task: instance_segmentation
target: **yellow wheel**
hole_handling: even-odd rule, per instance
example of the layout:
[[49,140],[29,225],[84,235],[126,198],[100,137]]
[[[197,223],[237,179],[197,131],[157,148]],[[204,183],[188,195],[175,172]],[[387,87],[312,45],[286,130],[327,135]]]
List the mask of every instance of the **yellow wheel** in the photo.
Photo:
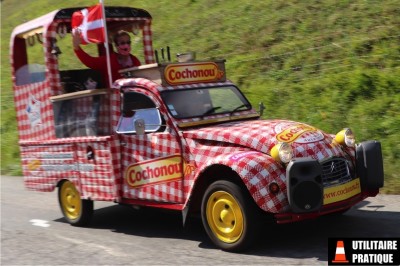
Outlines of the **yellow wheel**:
[[228,243],[233,243],[237,241],[242,235],[244,226],[243,215],[239,204],[233,196],[225,191],[214,191],[208,199],[206,209],[206,213],[207,221],[211,229],[214,233],[217,238],[222,241]]
[[59,198],[59,202],[61,210],[65,218],[70,224],[75,225],[83,225],[87,224],[90,220],[92,216],[93,212],[93,202],[89,200],[82,200],[78,191],[73,183],[69,181],[65,181],[60,185],[58,194]]
[[231,251],[240,251],[246,248],[253,243],[257,235],[260,223],[258,215],[259,211],[254,202],[248,193],[238,185],[232,182],[224,180],[220,180],[213,183],[207,188],[202,201],[202,219],[204,227],[208,235],[215,245],[224,250]]

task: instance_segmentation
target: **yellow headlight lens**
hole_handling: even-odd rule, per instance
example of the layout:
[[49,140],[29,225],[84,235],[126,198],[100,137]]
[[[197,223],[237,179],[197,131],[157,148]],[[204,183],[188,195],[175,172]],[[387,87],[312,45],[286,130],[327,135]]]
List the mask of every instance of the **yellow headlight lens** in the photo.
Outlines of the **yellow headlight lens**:
[[271,155],[276,161],[284,163],[288,163],[293,157],[293,152],[292,148],[290,144],[283,142],[281,142],[277,144],[271,149]]
[[347,128],[346,128],[337,133],[335,137],[335,141],[340,144],[343,145],[350,147],[354,147],[355,145],[355,138],[354,134],[351,129]]

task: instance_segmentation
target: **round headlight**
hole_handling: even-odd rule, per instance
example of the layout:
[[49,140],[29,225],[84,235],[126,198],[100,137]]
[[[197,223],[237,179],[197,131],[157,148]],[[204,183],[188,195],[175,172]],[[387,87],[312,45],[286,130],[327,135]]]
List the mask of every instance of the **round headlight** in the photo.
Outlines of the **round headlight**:
[[355,145],[355,138],[354,134],[351,129],[347,128],[344,129],[335,135],[335,140],[336,142],[342,145],[345,145],[349,147],[354,147]]
[[284,163],[288,163],[293,157],[293,152],[292,148],[290,144],[283,142],[281,142],[277,144],[271,149],[271,156],[277,161]]

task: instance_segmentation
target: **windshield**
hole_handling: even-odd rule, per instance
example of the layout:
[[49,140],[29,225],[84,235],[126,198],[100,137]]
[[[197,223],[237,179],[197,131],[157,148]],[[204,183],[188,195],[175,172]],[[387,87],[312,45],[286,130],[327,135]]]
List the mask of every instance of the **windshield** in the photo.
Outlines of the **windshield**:
[[233,86],[225,86],[221,87],[215,87],[180,90],[162,91],[162,97],[169,111],[173,117],[181,119],[186,118],[202,117],[212,115],[228,113],[232,113],[236,111],[248,110],[252,108],[251,105],[239,90]]

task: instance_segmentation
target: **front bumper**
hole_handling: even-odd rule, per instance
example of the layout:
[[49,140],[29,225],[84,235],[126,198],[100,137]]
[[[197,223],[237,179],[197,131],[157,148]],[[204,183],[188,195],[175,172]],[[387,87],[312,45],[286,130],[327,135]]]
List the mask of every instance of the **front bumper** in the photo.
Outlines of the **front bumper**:
[[[354,175],[345,175],[346,180],[342,180],[338,185],[324,188],[323,180],[326,176],[322,166],[317,160],[310,158],[296,158],[288,164],[286,175],[287,179],[287,194],[291,212],[274,215],[278,223],[284,223],[313,218],[329,213],[338,212],[349,208],[367,197],[374,196],[379,192],[379,188],[383,187],[384,180],[382,155],[380,142],[374,141],[365,141],[356,146],[356,167]],[[328,166],[328,172],[335,173],[337,168],[346,169],[344,159],[338,158],[336,159],[328,160],[324,167]],[[341,165],[335,163],[337,162],[341,163]]]
[[314,219],[327,214],[338,212],[351,208],[351,207],[369,197],[373,197],[380,193],[378,189],[370,191],[361,193],[350,198],[346,200],[325,205],[322,206],[318,211],[306,213],[296,213],[292,212],[284,213],[280,213],[274,214],[274,218],[276,223],[280,224],[291,223],[310,219]]

